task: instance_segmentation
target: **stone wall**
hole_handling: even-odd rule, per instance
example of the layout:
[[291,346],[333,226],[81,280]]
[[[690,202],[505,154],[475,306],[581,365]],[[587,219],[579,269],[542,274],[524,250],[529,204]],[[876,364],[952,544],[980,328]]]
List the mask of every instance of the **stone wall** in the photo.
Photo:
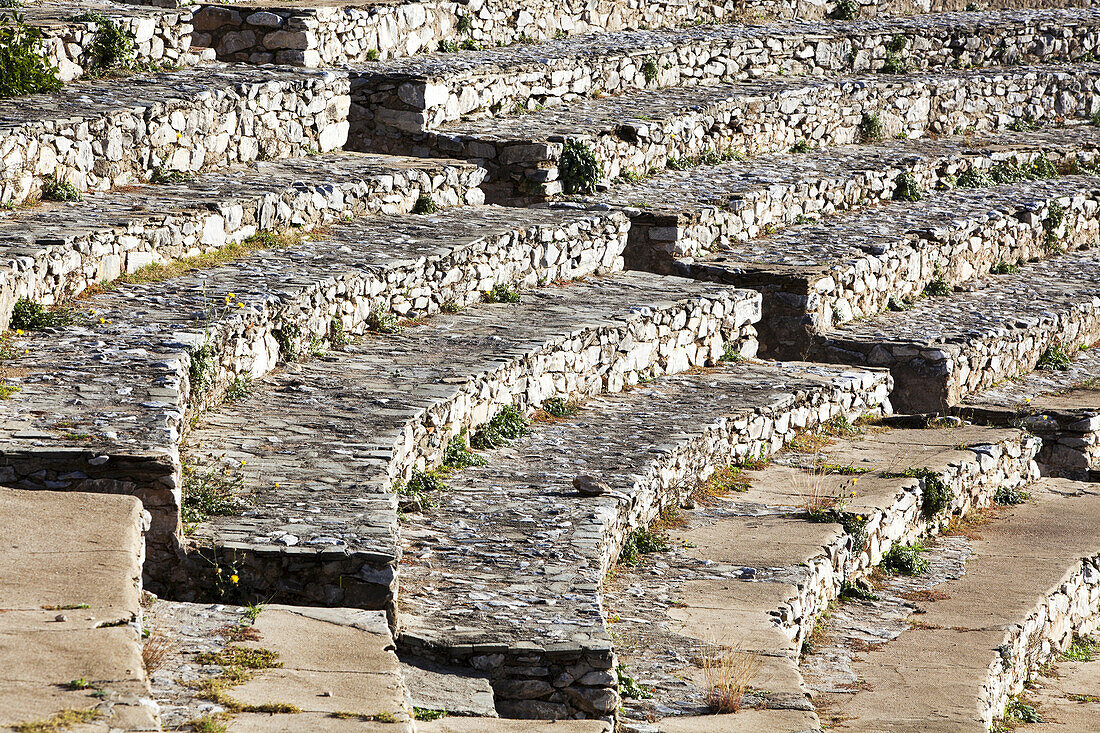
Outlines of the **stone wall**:
[[[501,115],[517,107],[552,106],[587,96],[624,93],[629,90],[730,82],[765,75],[812,76],[880,71],[890,58],[902,62],[911,71],[1007,64],[1081,60],[1098,49],[1096,18],[1066,17],[1054,11],[1019,11],[980,21],[969,13],[947,18],[926,16],[845,24],[800,24],[779,29],[747,26],[708,26],[676,32],[644,32],[590,36],[472,54],[397,60],[357,69],[352,80],[354,142],[382,148],[382,137],[436,129],[448,122]],[[904,40],[902,50],[890,51]]]
[[[23,297],[48,306],[64,302],[96,284],[106,282],[147,265],[214,251],[263,231],[306,229],[364,215],[410,213],[421,195],[431,196],[437,207],[483,202],[478,186],[484,174],[480,169],[443,162],[418,168],[390,165],[382,175],[377,166],[347,154],[339,157],[319,156],[283,166],[274,164],[218,176],[208,175],[204,184],[181,183],[148,187],[141,199],[146,206],[135,213],[136,197],[124,196],[122,201],[87,202],[65,208],[71,226],[58,231],[56,207],[38,216],[29,211],[22,212],[9,227],[0,228],[0,237],[10,258],[8,267],[0,270],[0,329],[7,326],[15,301]],[[320,180],[306,184],[290,176],[312,172]],[[340,165],[342,174],[325,174],[325,166]],[[282,177],[281,187],[271,179]]]
[[519,117],[448,125],[436,132],[362,140],[352,137],[351,146],[383,152],[475,159],[489,171],[484,187],[488,201],[530,203],[561,192],[563,184],[558,166],[566,138],[582,142],[593,151],[606,183],[623,174],[637,175],[664,168],[675,159],[688,159],[715,152],[763,153],[788,150],[796,144],[828,146],[862,141],[869,118],[877,119],[883,136],[903,135],[914,138],[962,132],[995,130],[1021,120],[1052,120],[1056,117],[1085,117],[1100,109],[1100,93],[1095,88],[1100,66],[1072,73],[1059,67],[1040,67],[1026,71],[961,72],[954,75],[911,75],[899,79],[879,76],[856,79],[772,80],[702,88],[694,87],[639,92],[628,97],[577,101],[564,109]]
[[[214,60],[213,49],[191,49],[193,10],[122,14],[101,7],[96,3],[88,3],[87,11],[99,12],[131,37],[134,49],[128,62],[138,67],[190,66],[205,60]],[[26,8],[28,22],[42,30],[46,57],[58,70],[60,80],[67,82],[83,77],[95,65],[90,50],[96,41],[99,25],[97,21],[71,22],[66,15],[55,19],[52,13],[44,13],[36,6]],[[80,9],[75,3],[65,9],[72,11]]]
[[348,76],[330,72],[297,72],[205,66],[195,69],[143,77],[98,81],[82,85],[80,96],[63,91],[55,95],[34,95],[0,102],[0,113],[5,119],[0,131],[0,204],[21,203],[40,193],[46,180],[55,176],[80,190],[105,189],[147,179],[158,168],[183,172],[200,171],[236,163],[304,155],[311,151],[327,152],[342,147],[348,134]]

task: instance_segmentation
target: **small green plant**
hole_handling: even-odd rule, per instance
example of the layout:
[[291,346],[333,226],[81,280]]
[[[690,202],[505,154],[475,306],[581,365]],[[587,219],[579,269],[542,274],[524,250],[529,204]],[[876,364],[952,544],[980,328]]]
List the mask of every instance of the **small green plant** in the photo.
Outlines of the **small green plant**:
[[9,325],[10,329],[14,330],[37,331],[62,327],[73,324],[76,319],[75,314],[72,310],[65,308],[59,308],[52,310],[48,310],[40,304],[25,298],[21,298],[15,303]]
[[952,294],[952,289],[945,279],[937,266],[934,272],[933,279],[927,284],[923,290],[923,295],[934,297],[945,297]]
[[58,77],[58,69],[49,62],[42,41],[42,34],[39,29],[26,24],[23,16],[13,11],[9,13],[0,13],[0,98],[9,98],[23,95],[57,91],[61,89],[62,83]]
[[84,709],[68,709],[60,711],[45,719],[15,724],[11,729],[17,733],[58,733],[74,726],[92,722],[104,717],[104,713],[94,708]]
[[413,716],[416,721],[430,721],[440,719],[448,715],[447,711],[443,710],[425,708],[417,707],[413,707]]
[[657,80],[659,72],[657,65],[652,59],[648,59],[641,64],[641,69],[644,78],[647,84],[652,84]]
[[986,171],[976,167],[971,166],[957,176],[955,183],[956,186],[962,188],[981,188],[995,185],[995,183]]
[[95,23],[96,29],[94,37],[86,52],[85,65],[90,71],[99,71],[122,67],[129,67],[132,62],[134,47],[134,37],[129,31],[122,28],[118,23],[99,14],[92,12],[72,17],[74,21]]
[[457,42],[447,39],[439,41],[437,45],[438,51],[446,53],[455,53],[460,50]]
[[653,696],[652,692],[639,685],[635,678],[630,675],[624,663],[619,663],[616,667],[616,673],[620,695],[625,698],[638,699],[651,699]]
[[252,390],[251,379],[247,376],[238,376],[231,384],[227,390],[225,399],[230,402],[238,401],[250,395]]
[[907,172],[898,176],[893,195],[893,200],[898,201],[915,202],[921,200],[922,196],[918,183],[915,177],[912,173]]
[[1063,223],[1065,213],[1064,208],[1057,200],[1051,200],[1047,206],[1047,217],[1043,220],[1044,236],[1044,248],[1050,252],[1060,252],[1063,248],[1058,239],[1057,230]]
[[161,164],[156,167],[150,177],[150,183],[157,185],[170,185],[186,183],[194,180],[193,174],[187,172],[169,169],[166,164]]
[[860,7],[858,0],[839,0],[834,8],[828,15],[829,19],[846,21],[855,19],[857,17]]
[[486,465],[487,461],[483,458],[469,449],[467,431],[464,427],[458,434],[451,439],[444,451],[442,462],[443,467],[448,470],[456,470],[468,467]]
[[449,487],[447,485],[437,473],[414,470],[412,476],[405,484],[406,491],[411,494],[420,495],[434,493],[441,493],[447,491]]
[[1014,274],[1019,272],[1019,268],[1016,264],[999,261],[991,267],[991,274],[999,275],[1008,274]]
[[632,530],[626,537],[618,559],[619,564],[631,567],[636,566],[642,554],[648,554],[656,552],[664,552],[669,550],[670,546],[664,538],[643,527]]
[[896,543],[883,555],[882,564],[887,571],[909,575],[917,575],[926,572],[929,567],[929,562],[920,555],[928,550],[921,544],[916,543],[904,545]]
[[850,580],[845,580],[842,584],[839,594],[839,598],[843,601],[859,600],[866,601],[876,601],[880,599],[879,595]]
[[289,363],[295,361],[299,355],[299,345],[301,334],[301,329],[299,325],[294,323],[288,323],[278,328],[273,330],[272,335],[279,347],[279,351],[282,361]]
[[800,139],[790,148],[790,152],[793,153],[802,154],[811,152],[813,148],[811,144],[806,139]]
[[432,214],[437,213],[438,208],[431,195],[421,193],[413,207],[412,214]]
[[243,491],[244,476],[239,474],[231,474],[226,470],[210,469],[202,472],[186,462],[183,467],[182,507],[181,516],[184,524],[195,524],[203,522],[212,516],[226,516],[235,514],[247,505],[240,497]]
[[82,678],[72,680],[65,685],[69,690],[83,690],[92,687],[91,683],[89,683],[85,677],[80,677]]
[[499,410],[490,421],[479,427],[474,433],[470,441],[473,448],[480,450],[495,449],[523,436],[529,432],[529,421],[515,405],[506,405]]
[[1030,115],[1025,115],[1025,116],[1016,120],[1009,125],[1010,130],[1018,132],[1032,132],[1037,131],[1040,127],[1040,123]]
[[43,200],[66,202],[74,202],[83,200],[83,195],[81,191],[69,181],[60,179],[55,174],[43,182],[42,195]]
[[541,406],[541,409],[550,416],[559,418],[566,417],[577,414],[580,409],[577,405],[561,397],[552,397],[544,401]]
[[215,377],[215,367],[213,361],[213,350],[209,343],[204,343],[200,346],[193,346],[188,349],[188,354],[190,359],[189,372],[190,395],[192,402],[198,402],[209,387],[213,385]]
[[1100,651],[1100,640],[1090,637],[1084,637],[1075,635],[1071,644],[1061,655],[1061,659],[1067,661],[1092,662],[1096,657],[1098,651]]
[[882,140],[884,133],[884,128],[878,113],[864,113],[858,126],[858,140],[863,143],[876,142]]
[[397,334],[401,332],[402,328],[397,317],[393,312],[379,309],[372,310],[367,319],[367,327],[372,331],[385,334]]
[[744,361],[744,358],[735,344],[731,343],[727,343],[724,348],[723,353],[719,358],[720,361],[725,362],[733,362],[735,363]]
[[341,319],[337,317],[330,318],[326,336],[330,344],[335,347],[345,346],[349,344],[352,340],[345,330]]
[[1006,706],[1001,720],[1010,725],[1017,723],[1043,723],[1044,719],[1035,706],[1028,702],[1021,696],[1017,696],[1010,699]]
[[1071,358],[1061,345],[1055,344],[1048,347],[1040,357],[1036,366],[1039,369],[1065,371],[1069,369],[1071,365]]
[[458,19],[455,26],[456,31],[460,34],[465,35],[469,34],[472,28],[472,22],[469,14],[462,14]]
[[586,194],[593,193],[603,176],[599,164],[593,151],[588,145],[581,141],[569,138],[565,143],[560,157],[558,161],[558,167],[564,190],[568,194]]
[[471,38],[465,38],[459,45],[460,49],[471,51],[479,51],[484,50],[482,45],[473,39]]
[[498,283],[490,290],[483,295],[484,302],[489,303],[519,303],[521,298],[519,291],[509,285],[502,283]]
[[902,57],[893,53],[888,53],[880,70],[880,73],[891,74],[907,74],[909,71],[908,62]]
[[1004,505],[1016,505],[1021,504],[1027,501],[1031,498],[1030,492],[1020,488],[999,487],[994,496],[994,501],[999,504]]
[[374,48],[371,48],[367,50],[365,57],[367,61],[372,62],[378,61],[380,58],[380,54],[378,50]]
[[920,482],[922,491],[922,512],[925,517],[932,517],[946,510],[954,499],[954,492],[944,481],[940,474],[929,469],[917,469],[911,468],[906,471],[906,475],[918,478]]

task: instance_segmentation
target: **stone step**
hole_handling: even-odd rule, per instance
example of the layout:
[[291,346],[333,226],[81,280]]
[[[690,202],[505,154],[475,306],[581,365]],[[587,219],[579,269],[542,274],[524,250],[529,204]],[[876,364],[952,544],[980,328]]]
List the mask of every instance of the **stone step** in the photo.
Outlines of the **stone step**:
[[352,76],[353,141],[367,140],[380,147],[388,136],[432,130],[459,119],[502,116],[520,105],[532,109],[604,94],[634,94],[637,89],[724,83],[767,75],[861,74],[885,69],[914,71],[1005,64],[1079,61],[1090,58],[1100,40],[1096,31],[1100,9],[1028,10],[915,16],[854,22],[796,22],[779,25],[713,25],[669,31],[627,31],[560,39],[534,45],[402,59],[357,67]]
[[61,730],[51,726],[68,711],[80,711],[88,720],[87,731],[158,729],[141,656],[141,569],[144,552],[143,534],[147,520],[140,503],[131,497],[84,493],[31,492],[0,487],[0,674],[0,728],[24,730]]
[[0,311],[0,327],[7,327],[14,303],[23,297],[48,306],[66,302],[87,289],[136,271],[144,266],[215,251],[228,244],[238,243],[261,231],[304,230],[367,214],[406,214],[423,205],[422,197],[428,196],[436,207],[483,203],[479,186],[485,171],[468,163],[349,153],[334,153],[280,161],[262,162],[205,173],[179,182],[129,186],[107,192],[91,194],[76,202],[46,202],[0,214]]
[[[239,590],[251,600],[275,596],[295,603],[380,608],[394,614],[398,559],[397,499],[392,486],[439,464],[455,436],[473,430],[510,404],[527,414],[550,398],[577,398],[618,390],[661,374],[680,372],[718,359],[727,350],[754,354],[758,294],[641,273],[622,273],[568,286],[525,291],[519,304],[484,305],[463,313],[441,315],[396,334],[376,336],[269,378],[249,396],[221,406],[189,435],[183,451],[195,477],[238,476],[249,506],[228,516],[215,516],[193,529],[199,548],[212,545],[220,564],[234,562],[240,578]],[[211,562],[199,562],[191,577],[200,589]],[[180,590],[185,579],[174,580],[173,587]]]
[[1088,250],[1021,267],[1018,273],[983,277],[944,297],[926,297],[900,312],[889,312],[835,329],[810,348],[817,360],[890,368],[896,382],[891,400],[900,412],[940,412],[964,397],[1031,370],[1058,350],[1070,355],[1100,339],[1100,251]]
[[956,187],[959,177],[992,170],[999,173],[1014,161],[1020,166],[1044,155],[1060,173],[1090,168],[1100,149],[1100,129],[1087,124],[1025,132],[1004,131],[913,140],[888,139],[874,144],[843,145],[798,153],[786,152],[678,170],[667,169],[638,182],[617,181],[608,191],[556,204],[568,208],[621,208],[632,218],[625,258],[627,268],[673,274],[679,261],[687,265],[697,258],[747,240],[771,235],[789,225],[816,222],[828,223],[828,217],[850,209],[908,198],[907,185],[926,198],[933,190]]
[[[1020,431],[970,426],[916,430],[827,424],[825,431],[802,436],[767,466],[733,476],[745,486],[730,493],[703,486],[693,508],[666,520],[667,549],[642,559],[634,569],[622,566],[607,585],[605,606],[617,643],[618,659],[651,699],[624,700],[623,729],[637,733],[704,730],[722,721],[721,730],[795,731],[820,729],[800,671],[799,656],[817,645],[818,621],[842,591],[873,569],[890,548],[946,527],[953,517],[990,504],[998,490],[1018,488],[1038,476],[1033,460],[1039,441]],[[758,709],[755,725],[742,724],[741,714],[702,718],[710,713],[703,664],[726,649],[758,663],[756,671],[748,675],[744,707]],[[946,492],[932,493],[939,483]]]
[[[1044,479],[1031,487],[1027,503],[992,511],[973,527],[962,526],[956,535],[927,545],[923,555],[933,563],[943,555],[958,557],[954,572],[944,577],[906,579],[886,577],[875,584],[878,599],[842,604],[824,630],[836,638],[858,683],[842,693],[823,693],[814,700],[829,718],[844,721],[835,728],[853,731],[989,731],[1016,695],[1028,696],[1025,685],[1072,643],[1075,634],[1093,632],[1100,621],[1100,547],[1094,527],[1100,499],[1093,484],[1080,484],[1062,479]],[[916,582],[929,588],[907,593]]]
[[[57,70],[60,81],[68,82],[91,73],[117,73],[119,66],[137,68],[190,66],[216,57],[213,50],[192,48],[193,9],[164,10],[102,0],[75,2],[68,0],[39,0],[19,7],[18,12],[28,24],[40,30],[46,58]],[[129,53],[122,59],[103,58],[99,46],[103,33],[113,33],[117,30],[129,38]]]
[[1037,459],[1045,475],[1082,479],[1095,479],[1100,468],[1100,394],[1097,390],[1100,373],[1100,351],[1091,348],[1080,351],[1072,360],[1052,360],[1034,372],[1017,380],[1005,382],[963,399],[954,412],[965,419],[992,425],[1021,425],[1043,439],[1043,447]]
[[79,191],[100,190],[147,180],[156,172],[195,172],[263,159],[277,159],[339,149],[347,139],[348,77],[342,73],[292,71],[217,64],[171,72],[72,84],[60,92],[0,100],[0,204],[18,204],[41,194],[49,179],[67,183]]
[[[525,718],[610,717],[618,705],[615,652],[601,607],[601,585],[628,535],[684,501],[700,479],[734,461],[765,456],[798,433],[834,418],[851,418],[890,409],[884,398],[889,382],[882,372],[851,372],[816,365],[743,362],[640,385],[622,395],[592,399],[574,416],[535,424],[531,434],[508,447],[487,453],[488,466],[467,468],[448,477],[450,489],[439,496],[440,510],[406,518],[399,647],[412,653],[489,672],[501,716]],[[573,488],[574,477],[584,474],[608,485],[603,495],[585,498]]]
[[[153,696],[160,709],[163,730],[187,730],[195,720],[205,719],[231,731],[358,731],[362,733],[414,733],[414,723],[392,637],[383,612],[347,608],[312,608],[270,603],[246,608],[227,602],[211,605],[156,599],[146,605],[145,621],[155,642],[168,647],[168,653],[150,676]],[[247,679],[225,681],[218,700],[204,699],[202,684],[216,681],[225,674],[222,665],[203,660],[199,655],[227,655],[227,647],[262,650],[274,658],[275,668],[243,671]],[[296,708],[298,712],[233,711],[231,704]]]
[[1075,642],[1078,650],[1083,645],[1090,650],[1087,655],[1067,654],[1053,665],[1052,670],[1030,680],[1026,699],[1040,710],[1045,722],[1019,726],[1022,733],[1071,733],[1088,729],[1094,726],[1098,710],[1097,700],[1100,696],[1100,656],[1095,655],[1095,649],[1100,639],[1094,630],[1091,635],[1083,635]]
[[[414,317],[465,306],[499,285],[535,286],[542,279],[577,277],[619,267],[627,221],[616,213],[595,216],[485,207],[476,211],[454,209],[435,214],[361,220],[334,228],[321,239],[253,253],[246,258],[211,269],[193,271],[172,279],[124,286],[81,301],[81,310],[68,312],[69,323],[41,333],[13,334],[5,343],[4,383],[6,400],[0,401],[0,482],[17,487],[73,490],[111,487],[119,493],[138,493],[154,515],[149,548],[160,558],[172,547],[178,526],[180,468],[175,447],[189,420],[207,406],[219,404],[230,389],[264,375],[279,361],[290,361],[373,327],[389,330],[400,315]],[[759,299],[745,291],[740,295],[747,320],[759,318]],[[694,292],[727,292],[725,287],[704,286]]]
[[[904,135],[912,138],[994,130],[1033,122],[1087,116],[1100,107],[1100,94],[1093,88],[1100,75],[1100,63],[890,76],[771,78],[739,83],[646,90],[623,96],[581,100],[536,113],[445,125],[437,131],[372,142],[352,138],[351,146],[384,152],[472,159],[489,170],[484,188],[488,201],[530,203],[564,192],[582,191],[593,183],[614,184],[617,177],[634,177],[669,167],[683,167],[699,161],[790,150],[795,145],[828,146]],[[588,177],[584,171],[585,155],[593,157],[599,173]],[[566,143],[588,149],[565,154]]]
[[[705,258],[675,262],[669,270],[679,275],[761,290],[764,297],[760,328],[763,353],[776,358],[804,357],[814,351],[816,342],[849,323],[905,307],[929,291],[963,285],[994,270],[1018,270],[1021,261],[1049,258],[1069,249],[1094,246],[1100,226],[1100,178],[1067,175],[1061,178],[974,189],[964,188],[928,195],[926,199],[858,210],[811,224],[792,226],[765,238],[729,243]],[[930,308],[941,299],[919,305]]]

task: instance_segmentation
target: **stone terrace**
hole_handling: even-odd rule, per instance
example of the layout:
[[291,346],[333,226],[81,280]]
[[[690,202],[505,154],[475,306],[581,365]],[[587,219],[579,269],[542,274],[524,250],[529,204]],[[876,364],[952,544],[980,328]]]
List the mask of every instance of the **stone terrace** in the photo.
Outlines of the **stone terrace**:
[[[149,541],[157,558],[173,545],[178,524],[179,472],[176,445],[189,417],[211,404],[218,404],[235,380],[261,377],[277,363],[367,328],[368,320],[438,312],[445,302],[463,306],[498,284],[578,276],[616,267],[625,238],[625,216],[563,216],[561,212],[482,209],[475,218],[462,208],[431,215],[364,220],[340,227],[319,241],[257,253],[231,264],[161,282],[126,286],[85,300],[74,325],[46,334],[18,336],[11,342],[20,354],[6,382],[22,390],[0,404],[2,481],[16,487],[68,489],[113,487],[116,493],[137,493],[155,515]],[[708,285],[696,291],[722,293],[726,289]],[[758,318],[758,298],[748,308]]]
[[679,275],[757,289],[764,293],[764,316],[760,328],[763,353],[781,358],[809,354],[812,342],[851,321],[876,315],[920,297],[933,282],[937,287],[961,285],[998,267],[1015,267],[1016,262],[1046,258],[1059,252],[1051,244],[1070,249],[1094,246],[1100,229],[1100,178],[1069,176],[1057,179],[974,189],[958,189],[916,202],[892,204],[885,208],[858,209],[818,223],[794,226],[767,237],[728,244],[714,254],[697,260],[674,263],[669,270]]
[[1053,363],[1016,381],[1004,383],[963,399],[956,413],[970,420],[999,425],[1022,424],[1045,441],[1038,460],[1045,473],[1058,476],[1093,477],[1100,468],[1100,394],[1097,390],[1097,381],[1100,376],[1100,352],[1091,348],[1080,351],[1065,368]]
[[648,274],[624,273],[567,286],[525,292],[520,304],[482,305],[458,315],[441,315],[396,334],[378,335],[269,379],[249,397],[222,407],[188,438],[185,453],[199,475],[228,471],[243,478],[249,508],[238,516],[214,518],[197,529],[197,538],[213,541],[222,563],[234,563],[248,597],[264,598],[272,594],[306,604],[340,604],[394,610],[397,559],[397,503],[392,484],[411,478],[414,469],[437,466],[453,436],[481,425],[507,404],[528,412],[552,397],[575,398],[623,389],[641,380],[714,362],[727,350],[756,353],[752,323],[758,316],[758,297],[747,291],[732,292]]
[[61,81],[71,81],[87,74],[95,65],[94,49],[100,24],[97,19],[76,20],[87,14],[102,17],[130,35],[133,47],[130,62],[140,66],[189,66],[216,57],[212,49],[192,49],[192,10],[163,10],[137,7],[108,0],[86,0],[78,3],[67,0],[39,0],[19,8],[27,23],[41,30],[48,60],[57,67]]
[[559,192],[572,184],[561,175],[558,165],[566,139],[582,141],[593,150],[604,179],[659,170],[676,161],[715,152],[760,153],[789,150],[794,145],[829,146],[866,140],[871,118],[881,126],[874,137],[946,135],[967,130],[987,132],[1025,121],[1086,117],[1100,108],[1100,64],[1082,64],[1074,66],[1045,66],[901,76],[770,78],[735,84],[639,91],[625,96],[580,100],[533,114],[446,125],[436,132],[390,138],[358,139],[355,120],[350,144],[364,149],[472,159],[490,170],[484,187],[489,201],[534,201]]
[[891,312],[838,328],[821,339],[811,352],[823,360],[890,368],[896,382],[892,400],[899,411],[926,412],[942,410],[968,395],[1033,369],[1051,346],[1059,346],[1069,353],[1100,340],[1100,251],[1088,250],[1021,267],[1019,273],[986,277],[946,297],[927,297],[900,312]]
[[342,147],[347,137],[348,83],[346,75],[329,72],[295,72],[224,65],[217,65],[159,74],[89,82],[69,86],[61,92],[0,100],[0,204],[17,204],[40,192],[45,180],[54,176],[82,190],[105,189],[146,179],[157,169],[192,172],[265,158],[274,159],[330,151]]
[[[489,466],[466,469],[450,478],[451,490],[442,495],[440,510],[411,520],[403,534],[407,542],[401,642],[410,648],[490,672],[500,712],[515,717],[611,716],[616,707],[614,655],[604,624],[600,595],[603,578],[631,529],[648,524],[665,508],[678,506],[699,480],[733,461],[774,451],[793,435],[839,415],[850,417],[882,411],[889,384],[883,373],[848,372],[808,365],[732,364],[701,373],[670,378],[636,388],[623,395],[590,400],[577,416],[535,425],[532,435],[489,456]],[[571,487],[574,476],[591,475],[610,485],[603,497],[583,498]]]
[[6,325],[16,299],[27,298],[43,304],[58,304],[91,287],[145,266],[217,249],[263,231],[309,228],[367,214],[404,214],[414,210],[422,196],[430,196],[435,207],[483,203],[483,195],[478,187],[485,173],[473,164],[348,153],[334,153],[212,171],[182,182],[127,187],[87,196],[80,202],[44,203],[33,208],[0,213],[0,256],[9,264],[0,274],[0,325]]
[[[866,73],[881,70],[889,58],[898,60],[910,69],[962,68],[1001,63],[1080,61],[1099,43],[1096,28],[1100,10],[1008,11],[1001,13],[922,16],[850,23],[798,23],[780,26],[712,25],[676,31],[639,31],[593,35],[501,49],[395,60],[359,68],[353,77],[352,90],[356,119],[363,118],[366,131],[383,125],[406,131],[428,131],[456,119],[496,115],[519,104],[532,108],[537,104],[552,105],[596,93],[619,94],[639,89],[729,82],[769,74],[809,75]],[[907,39],[904,49],[890,50],[896,36]]]
[[1044,154],[1060,171],[1071,171],[1096,159],[1100,143],[1100,129],[1091,126],[1077,125],[1029,132],[998,131],[989,133],[914,140],[888,139],[878,143],[827,147],[800,153],[765,154],[748,160],[662,171],[639,182],[616,181],[605,193],[575,198],[564,206],[623,208],[632,218],[625,258],[628,267],[672,274],[676,259],[691,259],[736,242],[756,238],[789,224],[818,220],[848,209],[895,200],[907,173],[922,193],[953,185],[961,174],[973,169],[982,170],[1015,159],[1022,164]]

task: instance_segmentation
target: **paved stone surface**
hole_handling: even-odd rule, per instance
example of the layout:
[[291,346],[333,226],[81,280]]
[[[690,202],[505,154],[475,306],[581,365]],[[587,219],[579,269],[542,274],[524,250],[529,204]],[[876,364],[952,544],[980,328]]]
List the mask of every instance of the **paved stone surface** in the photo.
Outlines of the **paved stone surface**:
[[[668,530],[671,549],[643,561],[636,569],[620,569],[609,587],[607,606],[622,662],[642,687],[652,689],[654,698],[624,701],[629,727],[640,732],[666,730],[666,722],[685,716],[672,730],[690,730],[695,717],[705,713],[701,659],[721,645],[760,655],[760,666],[745,704],[813,716],[797,658],[817,619],[844,584],[865,574],[894,542],[906,542],[946,524],[950,515],[988,504],[999,486],[1017,486],[1035,477],[1031,459],[1039,445],[1019,432],[968,427],[948,430],[880,430],[862,437],[840,438],[812,453],[784,452],[766,470],[747,472],[748,490],[703,502]],[[940,475],[955,493],[946,510],[927,518],[920,507],[920,482],[896,475],[912,467],[926,468]],[[803,514],[813,494],[833,498],[840,514],[863,525],[862,545],[839,524],[808,522]],[[852,474],[807,472],[812,465],[851,466]],[[758,727],[766,731],[767,718]]]
[[0,325],[6,325],[15,301],[24,297],[46,305],[67,301],[87,288],[148,265],[215,250],[227,244],[243,240],[261,230],[307,229],[368,214],[408,214],[423,196],[429,196],[436,207],[482,203],[484,198],[478,187],[485,171],[467,163],[348,153],[335,153],[281,161],[263,162],[203,174],[188,181],[127,187],[85,196],[80,202],[43,202],[34,207],[0,212],[0,259],[8,264],[0,274]]
[[1010,377],[1030,371],[1053,344],[1071,353],[1100,339],[1100,287],[1096,282],[1098,252],[1089,250],[1027,265],[1016,274],[988,276],[969,283],[947,297],[925,297],[903,311],[885,313],[859,323],[848,324],[831,332],[814,351],[826,360],[891,368],[896,386],[892,398],[900,411],[933,412],[958,402],[961,398]]
[[682,276],[762,290],[764,315],[760,327],[763,354],[781,358],[813,354],[813,341],[830,338],[832,331],[919,299],[930,286],[963,287],[997,268],[1016,267],[1016,263],[1048,258],[1067,249],[1093,247],[1100,231],[1100,178],[1069,176],[1059,179],[928,194],[920,202],[894,202],[885,207],[860,208],[820,222],[794,226],[757,239],[730,242],[706,257],[671,262],[667,267],[656,267]]
[[[83,300],[72,325],[46,333],[16,335],[10,343],[22,352],[9,368],[8,382],[20,390],[0,403],[3,480],[10,485],[57,489],[94,488],[138,495],[154,515],[148,543],[153,558],[172,557],[178,523],[180,469],[175,447],[191,416],[222,399],[234,381],[261,377],[276,365],[347,335],[365,332],[371,314],[419,315],[436,312],[448,301],[461,308],[500,282],[536,286],[538,279],[577,276],[615,268],[626,236],[623,215],[571,216],[555,211],[485,209],[475,217],[454,208],[437,214],[360,220],[335,228],[323,238],[288,247],[255,252],[247,258],[209,270],[199,270],[171,280],[123,287]],[[746,291],[739,297],[758,318],[758,302]],[[706,285],[694,292],[726,292],[726,288]],[[661,279],[632,277],[632,282],[657,282]]]
[[[1094,659],[1090,661],[1075,661],[1063,660],[1054,665],[1051,671],[1034,679],[1034,685],[1026,694],[1027,699],[1038,707],[1045,722],[1021,725],[1017,728],[1025,733],[1068,733],[1079,730],[1087,730],[1094,725],[1100,713],[1100,660]],[[1095,632],[1090,638],[1094,643],[1096,639]]]
[[715,362],[727,348],[753,355],[757,295],[642,273],[624,273],[567,286],[525,291],[519,304],[482,305],[456,315],[441,315],[396,334],[372,336],[343,350],[273,375],[249,397],[221,407],[187,438],[186,457],[200,475],[225,472],[240,477],[249,508],[238,515],[216,518],[196,529],[196,538],[214,542],[222,563],[233,563],[250,600],[278,595],[283,600],[387,609],[393,615],[397,578],[397,503],[393,482],[411,479],[414,469],[436,467],[453,437],[480,426],[508,404],[528,413],[551,397],[569,399],[619,391],[642,380]]
[[[139,502],[130,497],[80,493],[32,492],[0,488],[0,685],[0,727],[43,720],[63,710],[96,708],[101,716],[94,729],[104,731],[111,727],[150,729],[155,723],[156,708],[149,705],[149,694],[140,651],[141,616],[139,602],[145,521]],[[72,680],[86,680],[86,690],[69,686]]]
[[827,696],[829,715],[836,718],[834,730],[985,731],[1002,712],[1010,694],[1020,693],[1025,680],[1069,642],[1075,629],[1093,630],[1100,612],[1100,574],[1096,567],[1099,544],[1092,524],[1100,499],[1093,484],[1079,484],[1059,479],[1045,479],[1031,488],[1033,501],[1003,510],[1002,515],[968,531],[974,553],[966,563],[964,575],[935,587],[944,598],[919,604],[924,613],[908,620],[912,628],[886,644],[873,644],[852,667],[864,684],[847,694]]
[[[694,485],[694,478],[746,456],[771,452],[796,432],[835,416],[878,412],[886,386],[882,374],[840,372],[802,364],[777,365],[730,364],[701,374],[667,377],[619,396],[591,399],[577,416],[536,425],[532,434],[510,447],[488,453],[489,466],[465,469],[449,478],[450,490],[439,498],[441,510],[410,519],[403,535],[406,544],[400,642],[408,648],[489,671],[502,716],[564,717],[574,712],[605,714],[614,709],[613,676],[600,671],[614,667],[600,602],[602,580],[630,531],[646,524],[668,507],[675,507]],[[611,487],[602,497],[579,497],[571,482],[578,475],[596,476]]]

